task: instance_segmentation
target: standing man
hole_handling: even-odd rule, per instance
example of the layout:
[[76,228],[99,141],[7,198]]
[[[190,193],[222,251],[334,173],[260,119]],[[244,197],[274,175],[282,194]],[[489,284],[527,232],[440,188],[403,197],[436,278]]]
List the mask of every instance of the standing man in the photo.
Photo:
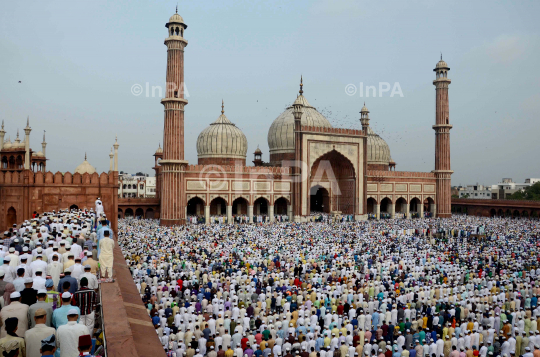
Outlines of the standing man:
[[42,345],[41,341],[49,336],[54,335],[56,333],[55,329],[46,325],[46,322],[48,314],[45,310],[40,308],[36,310],[32,319],[34,327],[26,331],[24,336],[25,336],[26,345],[27,357],[38,357],[42,356],[40,352]]
[[104,230],[104,238],[101,239],[99,243],[100,251],[99,256],[99,260],[102,278],[104,278],[107,271],[108,277],[112,278],[113,274],[112,272],[113,262],[113,258],[114,240],[110,238],[110,230]]
[[15,317],[18,319],[18,327],[16,332],[19,337],[24,337],[25,332],[28,328],[28,305],[20,303],[21,294],[16,291],[10,294],[11,303],[3,307],[0,313],[0,317],[2,324],[0,331],[0,337],[6,337],[7,335],[5,322],[8,318]]
[[69,357],[78,356],[79,354],[78,345],[79,347],[79,337],[84,335],[88,335],[89,331],[85,325],[79,324],[77,322],[79,315],[78,309],[72,307],[68,312],[67,316],[68,320],[67,324],[60,326],[57,331],[58,345],[59,350],[60,348],[60,357]]
[[52,303],[46,302],[47,296],[47,290],[43,289],[42,290],[38,290],[37,295],[37,302],[29,307],[28,314],[28,319],[32,325],[29,327],[33,328],[35,325],[34,317],[38,310],[42,310],[46,312],[46,323],[45,321],[46,326],[50,327],[52,322],[52,318],[53,312]]
[[88,279],[84,276],[80,281],[81,289],[75,292],[73,296],[74,305],[80,308],[80,323],[85,325],[88,329],[89,332],[93,332],[94,325],[95,311],[95,307],[97,300],[97,295],[95,291],[88,288]]

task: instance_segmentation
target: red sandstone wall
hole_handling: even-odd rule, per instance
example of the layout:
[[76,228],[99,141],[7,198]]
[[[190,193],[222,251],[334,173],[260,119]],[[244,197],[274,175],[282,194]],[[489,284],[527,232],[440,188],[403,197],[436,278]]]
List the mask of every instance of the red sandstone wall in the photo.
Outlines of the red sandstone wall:
[[13,207],[16,211],[17,223],[31,218],[34,211],[40,213],[55,210],[67,209],[74,204],[80,209],[89,208],[94,208],[96,198],[100,196],[105,209],[105,213],[111,222],[113,230],[117,231],[118,191],[118,173],[116,172],[110,175],[106,173],[89,175],[72,174],[68,172],[64,174],[48,172],[44,173],[40,172],[34,173],[29,170],[18,172],[0,172],[0,231],[7,229],[7,216],[9,208]]

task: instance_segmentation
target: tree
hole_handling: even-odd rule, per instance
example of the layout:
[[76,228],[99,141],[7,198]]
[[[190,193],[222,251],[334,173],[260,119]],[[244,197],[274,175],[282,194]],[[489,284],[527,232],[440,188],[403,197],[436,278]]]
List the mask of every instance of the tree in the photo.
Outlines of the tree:
[[536,183],[512,194],[513,195],[510,195],[509,199],[522,200],[529,200],[540,201],[540,182],[536,182]]
[[451,198],[458,199],[459,197],[460,196],[455,194],[451,196]]

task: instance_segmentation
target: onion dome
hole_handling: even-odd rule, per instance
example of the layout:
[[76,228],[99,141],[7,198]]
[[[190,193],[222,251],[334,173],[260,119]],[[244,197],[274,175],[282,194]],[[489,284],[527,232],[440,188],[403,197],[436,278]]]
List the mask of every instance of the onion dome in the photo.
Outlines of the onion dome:
[[166,27],[169,27],[169,25],[174,24],[180,24],[182,25],[184,29],[188,27],[187,26],[184,22],[183,18],[178,14],[178,6],[176,9],[176,13],[172,15],[169,19],[169,21],[166,25]]
[[199,134],[197,141],[197,150],[198,158],[220,158],[241,159],[245,160],[247,152],[247,139],[243,132],[225,116],[222,101],[222,108],[221,115],[212,123]]
[[96,172],[95,168],[87,161],[86,153],[85,155],[85,160],[75,169],[74,173],[84,174],[85,173],[92,174]]
[[389,165],[392,161],[389,147],[385,140],[383,139],[370,128],[372,127],[367,127],[367,161],[368,165],[370,164]]
[[32,156],[39,157],[44,157],[44,155],[42,151],[38,151],[40,152],[32,152]]
[[445,61],[443,61],[442,56],[442,54],[441,53],[441,58],[439,62],[437,63],[435,68],[434,71],[436,71],[440,69],[444,69],[448,70],[450,69]]
[[258,146],[254,153],[254,155],[262,155],[262,152]]
[[3,150],[4,149],[10,149],[12,148],[12,144],[10,140],[8,138],[8,140],[4,142]]
[[[293,106],[289,106],[286,110],[275,119],[271,125],[267,137],[270,154],[294,153],[294,125]],[[324,127],[332,127],[329,121],[311,105],[303,95],[303,90],[301,89],[300,94],[296,99],[295,104],[303,104],[303,113],[301,117],[301,125],[305,126]],[[301,88],[303,85],[301,82]]]
[[155,153],[156,154],[161,154],[163,153],[163,149],[161,147],[159,143],[159,146]]
[[365,103],[364,101],[364,105],[361,110],[361,113],[369,113],[369,111],[365,104]]

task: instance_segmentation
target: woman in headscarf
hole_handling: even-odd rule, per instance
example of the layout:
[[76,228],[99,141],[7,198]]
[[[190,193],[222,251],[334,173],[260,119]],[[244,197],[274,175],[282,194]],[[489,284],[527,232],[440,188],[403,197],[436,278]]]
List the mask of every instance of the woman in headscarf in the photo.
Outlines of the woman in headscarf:
[[8,283],[5,288],[5,291],[3,296],[4,302],[4,307],[9,305],[11,301],[10,298],[10,294],[14,292],[15,292],[15,288],[13,284],[12,283]]
[[[22,357],[26,356],[25,343],[24,338],[19,337],[16,333],[18,326],[18,318],[12,317],[5,320],[5,328],[8,335],[0,340],[0,356],[5,357],[22,356]],[[18,350],[18,354],[14,351]]]

